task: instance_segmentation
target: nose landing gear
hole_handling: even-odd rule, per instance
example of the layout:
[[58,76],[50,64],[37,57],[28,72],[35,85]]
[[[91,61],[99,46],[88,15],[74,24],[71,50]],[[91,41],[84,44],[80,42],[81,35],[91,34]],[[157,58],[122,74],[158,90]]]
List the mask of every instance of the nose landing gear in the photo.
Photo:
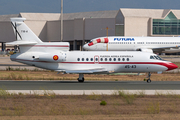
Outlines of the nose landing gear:
[[151,83],[151,78],[150,80],[151,74],[149,71],[147,78],[148,76],[147,83]]

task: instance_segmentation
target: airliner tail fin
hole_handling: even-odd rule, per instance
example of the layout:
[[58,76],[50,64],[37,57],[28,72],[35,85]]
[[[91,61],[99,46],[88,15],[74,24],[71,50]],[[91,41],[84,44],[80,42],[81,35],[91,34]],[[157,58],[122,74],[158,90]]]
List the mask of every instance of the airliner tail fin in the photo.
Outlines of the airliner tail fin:
[[42,42],[33,32],[24,22],[26,19],[24,18],[11,18],[11,22],[16,38],[17,41],[9,43],[7,44],[15,44],[17,45],[30,44],[42,43]]

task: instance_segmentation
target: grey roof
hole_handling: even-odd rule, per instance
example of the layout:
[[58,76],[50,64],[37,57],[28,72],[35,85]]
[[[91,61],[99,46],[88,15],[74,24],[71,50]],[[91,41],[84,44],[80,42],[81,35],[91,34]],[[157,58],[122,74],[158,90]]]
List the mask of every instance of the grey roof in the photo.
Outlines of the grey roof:
[[172,12],[179,20],[180,18],[180,10],[164,9],[133,9],[123,8],[119,10],[122,12],[122,13],[124,17],[144,17],[153,18],[160,19],[164,19],[169,13],[169,12],[173,11]]
[[0,15],[0,21],[10,21],[10,18],[17,17],[19,17],[19,14],[14,14],[10,15]]
[[165,9],[162,14],[162,16],[164,19],[167,15],[171,10],[172,9]]
[[60,16],[60,14],[58,13],[20,13],[20,16],[27,19],[28,20],[41,20],[45,21],[54,20],[59,20]]
[[[64,13],[63,15],[63,19],[66,20],[72,20],[78,18],[115,18],[119,10],[114,10],[110,11],[103,11],[87,12],[71,13]],[[46,21],[60,20],[60,13],[20,13],[20,16],[26,18],[28,20],[48,20]]]
[[[64,13],[63,15],[63,19],[66,20],[72,20],[78,18],[115,18],[117,14],[120,11],[118,10],[114,10],[110,11],[103,11],[87,12],[71,13]],[[19,13],[21,14],[9,15],[0,15],[0,21],[10,21],[10,18],[15,17],[23,17],[27,19],[28,20],[42,20],[49,21],[56,20],[60,20],[60,13]]]
[[63,18],[65,20],[71,20],[77,18],[115,18],[118,13],[119,10],[114,10],[110,11],[102,11],[88,12],[73,13],[64,13]]

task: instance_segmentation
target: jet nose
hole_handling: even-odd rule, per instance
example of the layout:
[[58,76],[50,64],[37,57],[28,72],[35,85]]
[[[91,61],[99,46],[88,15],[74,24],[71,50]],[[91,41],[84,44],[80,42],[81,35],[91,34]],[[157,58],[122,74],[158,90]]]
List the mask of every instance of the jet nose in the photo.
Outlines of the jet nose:
[[172,70],[178,68],[178,66],[173,63],[168,63],[167,66],[168,69],[166,71]]
[[90,50],[89,44],[90,44],[92,43],[88,43],[84,45],[83,44],[83,48],[86,50]]
[[89,50],[88,49],[88,44],[84,44],[86,45],[83,45],[83,49]]

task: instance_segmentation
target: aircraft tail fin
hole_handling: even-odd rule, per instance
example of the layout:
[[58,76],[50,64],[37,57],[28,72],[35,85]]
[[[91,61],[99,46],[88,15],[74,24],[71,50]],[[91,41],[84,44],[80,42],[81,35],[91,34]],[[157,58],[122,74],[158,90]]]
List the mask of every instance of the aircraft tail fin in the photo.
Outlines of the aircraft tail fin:
[[26,45],[29,44],[43,43],[33,32],[24,22],[26,19],[27,18],[11,18],[11,22],[16,38],[17,41],[9,43],[8,44],[24,45],[25,43]]

